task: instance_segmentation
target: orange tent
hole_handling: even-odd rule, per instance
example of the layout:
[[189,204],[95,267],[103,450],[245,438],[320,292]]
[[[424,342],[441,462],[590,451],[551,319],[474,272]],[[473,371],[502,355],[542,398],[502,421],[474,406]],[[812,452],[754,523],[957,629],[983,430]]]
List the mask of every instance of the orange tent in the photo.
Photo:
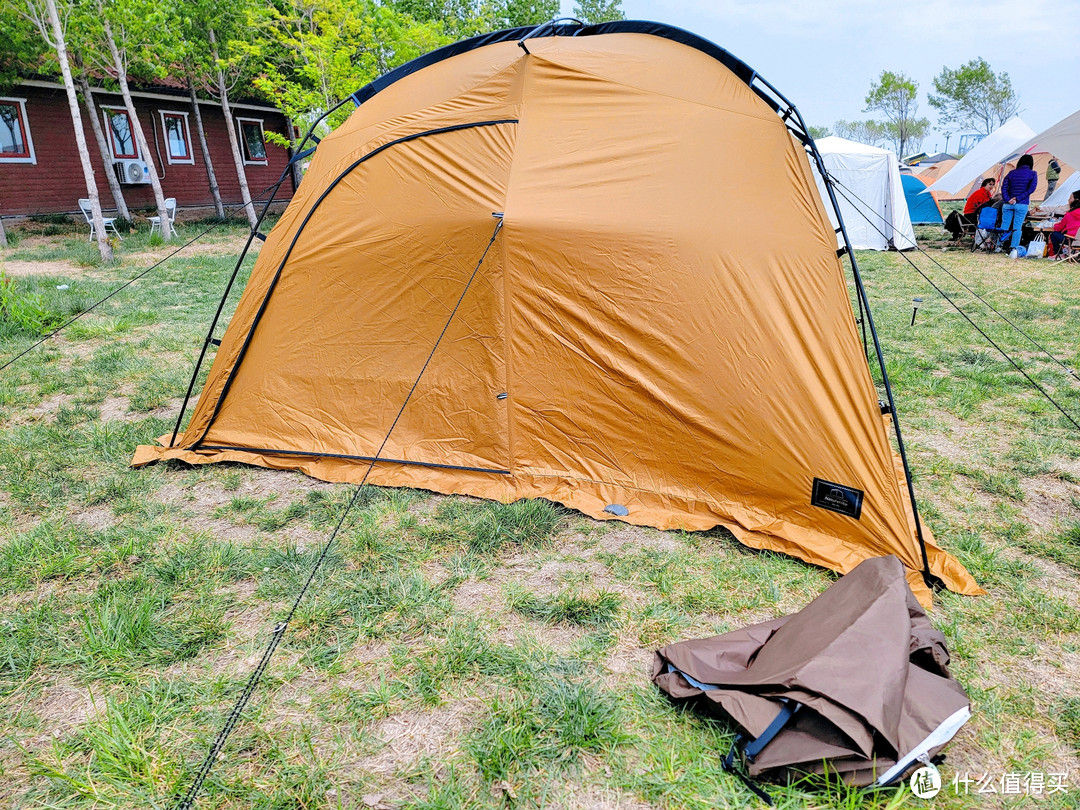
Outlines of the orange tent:
[[227,330],[187,429],[164,447],[139,447],[133,464],[176,458],[191,463],[234,461],[295,470],[330,481],[370,482],[500,499],[549,498],[593,516],[670,529],[727,526],[742,542],[846,572],[866,558],[896,554],[918,594],[929,600],[923,572],[966,594],[979,591],[969,574],[916,525],[904,471],[892,449],[851,306],[833,232],[806,158],[812,143],[786,101],[727,52],[686,32],[653,23],[620,22],[594,26],[556,25],[488,34],[420,57],[355,95],[360,107],[319,146],[300,188],[267,240]]

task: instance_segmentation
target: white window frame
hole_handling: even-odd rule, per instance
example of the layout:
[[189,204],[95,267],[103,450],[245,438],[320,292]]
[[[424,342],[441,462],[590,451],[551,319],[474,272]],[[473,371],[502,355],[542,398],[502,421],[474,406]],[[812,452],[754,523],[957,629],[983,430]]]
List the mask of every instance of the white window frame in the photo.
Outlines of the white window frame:
[[26,98],[12,97],[0,97],[0,101],[18,104],[19,112],[23,135],[29,156],[5,157],[0,152],[0,163],[9,164],[25,164],[36,165],[36,155],[33,144],[29,120],[26,110]]
[[[236,120],[238,136],[239,136],[242,161],[244,165],[256,165],[263,166],[268,165],[268,153],[266,150],[266,144],[264,123],[264,119],[259,119],[244,117],[237,117]],[[259,126],[264,146],[267,157],[260,159],[248,159],[247,153],[246,142],[243,133],[243,124],[249,124],[253,123]]]
[[[183,111],[159,110],[163,139],[165,143],[165,155],[168,165],[194,165],[194,151],[188,119],[188,113]],[[174,158],[171,153],[168,132],[166,125],[166,116],[180,117],[183,121],[184,132],[189,154],[188,158]]]
[[[102,114],[106,138],[113,161],[132,160],[142,160],[138,142],[134,132],[135,123],[125,106],[110,106],[102,105],[100,109]],[[128,117],[130,133],[133,147],[135,151],[135,157],[127,156],[117,156],[115,140],[110,118],[112,112],[122,112]]]

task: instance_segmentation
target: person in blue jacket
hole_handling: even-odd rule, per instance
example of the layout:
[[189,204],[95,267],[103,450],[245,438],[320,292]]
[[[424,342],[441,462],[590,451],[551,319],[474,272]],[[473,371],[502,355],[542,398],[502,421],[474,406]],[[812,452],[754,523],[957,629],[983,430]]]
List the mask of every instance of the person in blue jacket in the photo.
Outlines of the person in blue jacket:
[[1033,159],[1030,154],[1020,156],[1016,168],[1007,174],[1002,184],[1001,190],[1003,199],[1001,229],[1011,231],[1010,244],[1012,248],[1018,247],[1024,222],[1028,212],[1031,194],[1035,192],[1038,182],[1038,176],[1033,167]]

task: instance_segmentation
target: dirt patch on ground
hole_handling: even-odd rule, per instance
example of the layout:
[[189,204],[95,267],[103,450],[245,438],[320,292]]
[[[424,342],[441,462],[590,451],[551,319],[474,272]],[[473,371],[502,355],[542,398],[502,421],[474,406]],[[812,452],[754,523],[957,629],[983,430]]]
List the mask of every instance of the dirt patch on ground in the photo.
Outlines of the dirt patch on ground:
[[56,413],[61,407],[69,404],[74,400],[73,396],[66,394],[57,394],[50,397],[28,411],[29,416],[40,417]]
[[103,403],[100,410],[100,419],[103,422],[120,421],[130,421],[136,416],[130,413],[130,401],[128,397],[124,396],[118,397],[109,397]]
[[1080,520],[1080,510],[1074,501],[1080,502],[1080,485],[1049,475],[1044,475],[1025,479],[1020,483],[1026,497],[1022,511],[1025,522],[1043,531],[1054,531],[1064,523]]
[[107,506],[92,506],[72,515],[72,520],[77,523],[95,531],[102,531],[111,527],[116,524],[116,519],[112,511]]
[[[227,255],[237,257],[246,243],[247,236],[238,236],[218,241],[199,241],[184,247],[175,254],[176,259],[197,255]],[[177,231],[177,235],[172,243],[150,250],[141,251],[130,256],[134,263],[143,266],[149,266],[170,257],[189,240],[197,236],[204,228],[184,227]],[[261,248],[262,242],[256,238],[247,252],[249,256],[256,256]]]
[[[163,405],[151,412],[151,416],[158,418],[173,419],[179,415],[184,402],[183,397],[178,397],[169,400]],[[186,413],[189,414],[193,412],[198,402],[199,394],[193,394],[192,398],[188,402]]]
[[376,754],[362,759],[349,767],[363,773],[388,775],[411,766],[423,757],[434,758],[446,758],[460,747],[459,739],[465,730],[471,727],[482,710],[481,701],[473,699],[459,701],[428,711],[411,711],[391,716],[379,722],[374,733],[381,743],[381,748]]
[[49,276],[98,278],[99,275],[68,260],[31,261],[21,260],[0,260],[0,266],[6,275],[13,278],[45,275]]
[[100,715],[104,709],[104,701],[100,696],[94,697],[86,687],[78,687],[68,681],[58,680],[44,687],[40,696],[30,707],[39,720],[41,732],[31,740],[32,745],[45,747],[52,739],[68,735],[87,722]]

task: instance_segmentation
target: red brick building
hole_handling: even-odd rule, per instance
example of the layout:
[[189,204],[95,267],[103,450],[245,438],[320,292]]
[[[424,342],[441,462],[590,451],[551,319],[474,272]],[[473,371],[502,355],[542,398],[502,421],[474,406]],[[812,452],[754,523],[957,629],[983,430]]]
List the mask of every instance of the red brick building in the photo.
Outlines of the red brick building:
[[[59,82],[28,79],[0,97],[0,216],[16,216],[47,213],[78,213],[78,199],[87,197],[65,90]],[[166,197],[176,197],[179,208],[212,206],[213,202],[189,98],[185,92],[164,86],[132,91],[135,104]],[[200,100],[199,104],[211,158],[224,204],[241,203],[239,185],[226,129],[227,125],[236,127],[244,159],[247,181],[253,198],[278,180],[289,159],[289,151],[265,140],[266,131],[286,135],[288,124],[284,116],[270,105],[247,102],[233,103],[233,122],[226,122],[219,103]],[[148,175],[139,176],[144,156],[140,155],[120,94],[95,88],[93,92],[110,152],[110,165],[104,166],[83,104],[80,108],[101,201],[107,212],[116,209],[103,171],[122,172],[122,192],[132,213],[155,205]],[[275,199],[289,200],[294,189],[291,177],[284,182]]]

